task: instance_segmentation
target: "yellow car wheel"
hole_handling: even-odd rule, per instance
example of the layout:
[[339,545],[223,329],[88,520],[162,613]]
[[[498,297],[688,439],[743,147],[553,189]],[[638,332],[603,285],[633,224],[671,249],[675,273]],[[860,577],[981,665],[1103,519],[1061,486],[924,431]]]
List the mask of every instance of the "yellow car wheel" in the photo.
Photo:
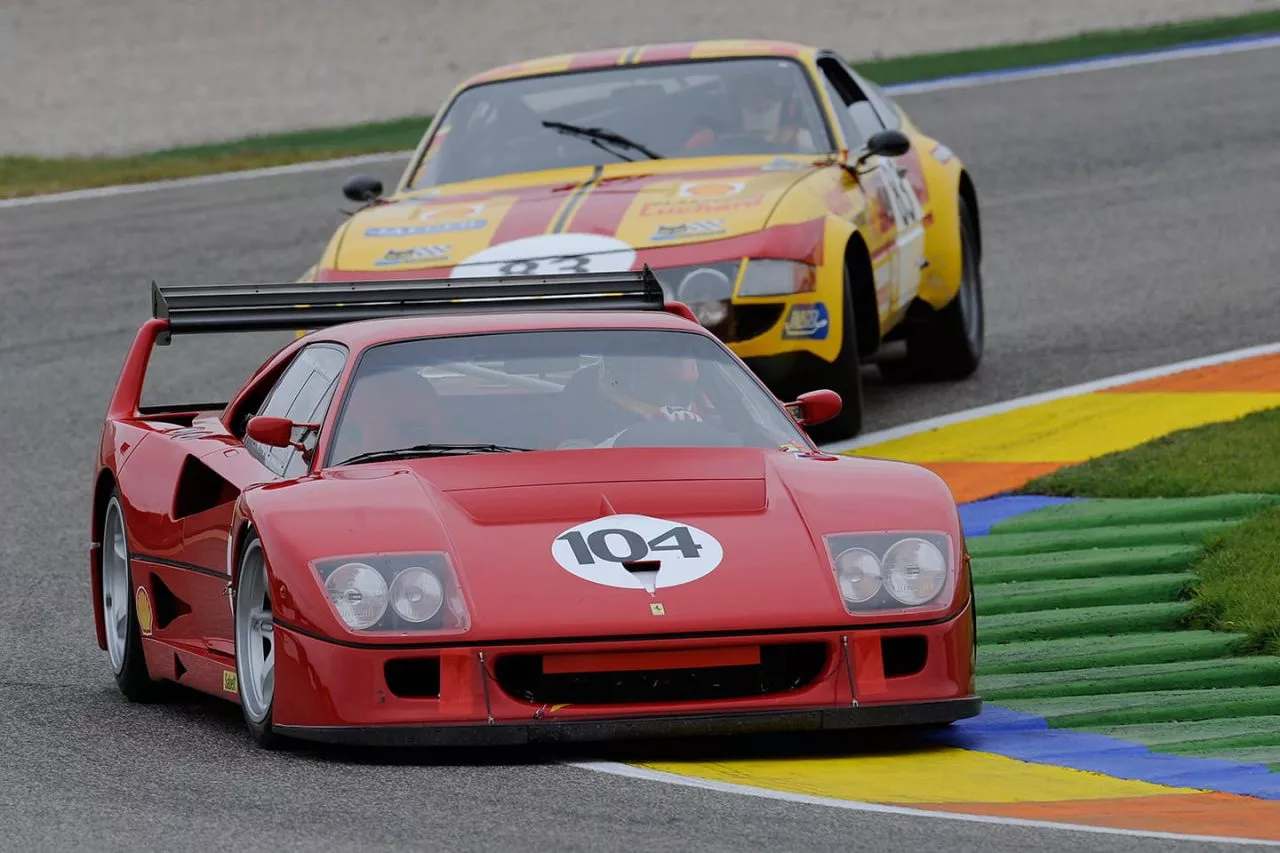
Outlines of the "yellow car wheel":
[[805,390],[829,389],[839,394],[842,401],[842,409],[834,419],[809,429],[809,433],[816,441],[823,443],[851,438],[861,430],[863,413],[863,394],[859,360],[848,267],[845,268],[844,277],[843,315],[841,349],[836,359],[804,377]]
[[908,320],[912,324],[906,334],[907,355],[905,359],[877,363],[878,369],[887,380],[896,381],[919,379],[932,380],[956,380],[968,377],[977,370],[982,357],[984,341],[984,308],[981,276],[972,217],[965,200],[961,199],[959,204],[962,260],[962,280],[956,296],[951,302],[925,319]]

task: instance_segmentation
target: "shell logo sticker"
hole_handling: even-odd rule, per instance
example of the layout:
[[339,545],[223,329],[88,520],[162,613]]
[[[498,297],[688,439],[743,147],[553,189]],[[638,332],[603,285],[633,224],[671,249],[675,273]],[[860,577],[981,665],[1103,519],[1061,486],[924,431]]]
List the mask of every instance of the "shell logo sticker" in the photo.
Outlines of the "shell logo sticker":
[[745,189],[746,181],[729,181],[717,180],[715,181],[687,181],[680,183],[675,196],[682,198],[709,199],[722,198],[741,194]]
[[657,590],[686,584],[708,575],[721,564],[724,549],[712,535],[696,527],[675,521],[640,515],[611,515],[571,527],[552,542],[552,556],[561,567],[578,577],[596,584],[624,589],[642,589],[655,596]]
[[149,596],[144,586],[138,586],[135,595],[135,614],[142,636],[151,636],[154,624],[154,615]]

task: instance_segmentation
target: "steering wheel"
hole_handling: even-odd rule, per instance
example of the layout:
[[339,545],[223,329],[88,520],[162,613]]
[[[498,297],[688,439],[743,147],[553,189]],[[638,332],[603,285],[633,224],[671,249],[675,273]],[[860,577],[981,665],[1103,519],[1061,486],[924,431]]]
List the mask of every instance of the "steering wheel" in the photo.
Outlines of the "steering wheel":
[[741,436],[723,432],[710,423],[699,421],[644,420],[628,428],[617,435],[612,443],[612,447],[735,447],[742,446]]
[[[775,153],[795,153],[792,147],[785,144],[770,142],[754,134],[743,132],[717,134],[714,145],[716,149],[731,148],[731,153],[750,154]],[[721,151],[717,153],[727,153]]]

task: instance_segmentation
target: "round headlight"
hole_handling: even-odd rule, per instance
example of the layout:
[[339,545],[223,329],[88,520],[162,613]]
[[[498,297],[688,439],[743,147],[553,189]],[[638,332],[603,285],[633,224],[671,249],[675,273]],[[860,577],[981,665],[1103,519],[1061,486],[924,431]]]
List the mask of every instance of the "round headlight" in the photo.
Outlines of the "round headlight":
[[676,290],[676,299],[689,306],[701,325],[708,327],[724,322],[728,318],[729,302],[732,296],[733,282],[723,271],[710,267],[701,267],[685,275]]
[[376,569],[364,563],[352,562],[341,565],[330,574],[325,583],[329,595],[344,622],[354,629],[363,630],[377,623],[386,611],[388,600],[388,591],[386,581]]
[[886,588],[893,597],[904,605],[913,606],[923,604],[931,600],[942,590],[947,578],[946,558],[936,546],[926,540],[918,538],[908,538],[899,541],[889,548],[884,557],[883,564]]
[[882,587],[881,566],[875,555],[865,548],[854,547],[844,550],[837,555],[834,561],[841,595],[847,602],[855,604],[869,601]]
[[424,568],[415,566],[404,569],[393,579],[390,589],[391,606],[397,615],[409,622],[420,623],[429,620],[439,612],[444,602],[444,588],[436,574]]

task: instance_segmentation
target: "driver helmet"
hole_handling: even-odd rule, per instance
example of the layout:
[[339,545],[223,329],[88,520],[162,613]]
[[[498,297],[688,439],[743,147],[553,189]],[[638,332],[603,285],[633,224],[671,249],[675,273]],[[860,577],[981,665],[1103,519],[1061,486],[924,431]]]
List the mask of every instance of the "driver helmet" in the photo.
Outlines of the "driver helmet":
[[692,409],[698,390],[698,364],[695,358],[684,356],[641,357],[629,355],[606,355],[602,360],[599,374],[601,389],[605,396],[621,407],[646,418],[663,418],[669,420],[701,420]]
[[788,63],[762,62],[750,62],[746,69],[728,77],[731,94],[739,110],[743,131],[771,138],[780,131],[789,117],[784,110],[793,93],[795,85],[794,72],[788,67]]

